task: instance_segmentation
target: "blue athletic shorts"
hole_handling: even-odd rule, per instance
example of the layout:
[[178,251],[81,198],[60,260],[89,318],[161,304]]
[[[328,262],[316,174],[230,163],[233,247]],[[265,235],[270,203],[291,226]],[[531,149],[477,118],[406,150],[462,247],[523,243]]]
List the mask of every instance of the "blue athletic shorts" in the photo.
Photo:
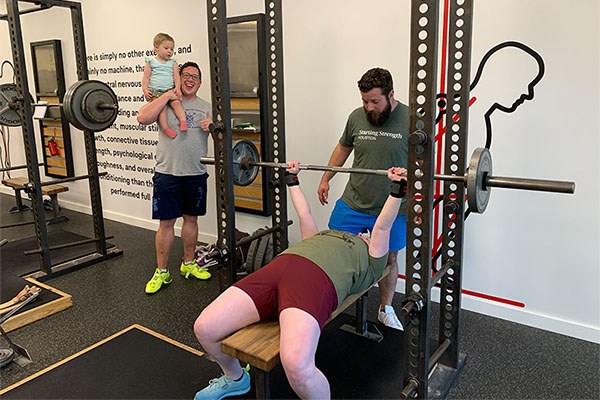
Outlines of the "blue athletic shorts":
[[208,174],[188,176],[176,176],[158,173],[154,173],[153,181],[152,218],[160,220],[169,220],[178,218],[183,215],[198,216],[206,215],[206,194]]
[[[337,199],[328,224],[329,229],[344,231],[356,234],[364,232],[367,228],[371,232],[378,216],[371,215],[357,211],[351,208],[340,199]],[[406,215],[398,215],[393,224],[390,234],[390,251],[398,251],[402,249],[406,246]]]

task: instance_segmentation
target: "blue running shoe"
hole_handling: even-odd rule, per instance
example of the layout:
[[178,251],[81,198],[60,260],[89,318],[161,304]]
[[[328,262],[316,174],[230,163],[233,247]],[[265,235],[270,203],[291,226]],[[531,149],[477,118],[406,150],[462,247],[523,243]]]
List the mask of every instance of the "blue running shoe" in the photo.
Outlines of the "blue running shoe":
[[245,369],[242,378],[237,381],[231,379],[224,375],[218,378],[213,379],[209,381],[209,385],[195,394],[194,400],[220,400],[226,397],[240,395],[248,393],[251,387],[249,374]]

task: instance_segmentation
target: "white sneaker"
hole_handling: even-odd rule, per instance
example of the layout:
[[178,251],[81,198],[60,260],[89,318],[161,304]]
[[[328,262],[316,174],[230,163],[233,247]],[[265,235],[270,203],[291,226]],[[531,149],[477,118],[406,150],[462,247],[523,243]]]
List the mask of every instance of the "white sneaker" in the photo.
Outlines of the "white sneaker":
[[403,327],[400,322],[392,306],[386,305],[383,311],[379,310],[378,315],[378,320],[383,324],[388,327],[402,331],[404,331]]

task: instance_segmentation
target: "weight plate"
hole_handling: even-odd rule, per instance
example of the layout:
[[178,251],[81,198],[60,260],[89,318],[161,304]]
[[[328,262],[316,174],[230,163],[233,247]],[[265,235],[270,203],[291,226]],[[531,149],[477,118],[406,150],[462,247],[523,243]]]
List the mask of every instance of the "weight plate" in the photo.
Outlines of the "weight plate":
[[1,348],[0,351],[0,368],[1,368],[7,365],[15,358],[15,351],[9,348]]
[[77,88],[82,85],[86,81],[78,81],[71,85],[66,92],[63,98],[63,105],[62,109],[65,116],[70,123],[78,129],[84,130],[83,125],[79,124],[78,116],[74,107],[74,102],[73,98],[75,93],[77,93]]
[[114,100],[111,95],[111,94],[103,90],[95,89],[86,93],[83,98],[83,114],[91,121],[95,123],[105,123],[108,121],[114,121],[113,117],[116,110],[100,106],[108,104],[114,104]]
[[[109,86],[103,82],[94,80],[83,80],[75,83],[68,89],[63,100],[63,109],[66,117],[72,125],[81,130],[86,131],[98,132],[107,129],[115,121],[118,114],[118,106],[117,97]],[[99,108],[100,104],[115,105],[115,108]]]
[[0,125],[13,126],[21,126],[21,119],[19,113],[15,109],[11,109],[9,105],[13,98],[17,96],[17,92],[16,85],[11,83],[5,84],[0,84]]
[[255,165],[248,169],[241,168],[241,160],[246,157],[259,162],[259,153],[254,143],[248,140],[239,140],[234,146],[232,150],[233,166],[234,184],[240,186],[246,186],[251,184],[256,178],[259,167]]
[[[269,244],[271,240],[271,235],[267,235],[261,237],[257,239],[258,243],[256,254],[254,260],[254,265],[253,270],[256,271],[266,265],[268,256],[268,252]],[[272,252],[271,257],[272,259]]]
[[254,239],[250,244],[245,264],[246,270],[249,274],[255,271],[254,267],[256,255],[259,239]]
[[485,148],[476,148],[472,155],[469,164],[467,176],[467,184],[468,206],[471,211],[477,213],[483,213],[488,205],[491,192],[491,187],[486,186],[487,177],[492,175],[492,164],[491,153]]

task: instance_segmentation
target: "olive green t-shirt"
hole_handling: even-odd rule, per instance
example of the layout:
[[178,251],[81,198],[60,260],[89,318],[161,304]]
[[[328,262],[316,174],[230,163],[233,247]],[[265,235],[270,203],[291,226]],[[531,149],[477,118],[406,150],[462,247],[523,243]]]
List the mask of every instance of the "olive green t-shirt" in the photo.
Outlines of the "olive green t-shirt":
[[350,233],[332,230],[325,230],[314,235],[285,250],[282,254],[294,254],[304,257],[320,267],[330,278],[335,288],[339,306],[348,295],[366,290],[380,278],[387,264],[388,254],[378,258],[369,256],[367,244],[358,236]]
[[[353,147],[354,157],[352,168],[362,168],[380,170],[386,170],[392,167],[407,167],[409,116],[408,106],[399,103],[382,126],[374,126],[368,122],[364,108],[358,108],[351,113],[339,142],[342,146]],[[351,173],[341,199],[353,209],[371,215],[378,215],[389,194],[391,183],[386,176]],[[406,203],[404,199],[398,214],[405,214]]]

